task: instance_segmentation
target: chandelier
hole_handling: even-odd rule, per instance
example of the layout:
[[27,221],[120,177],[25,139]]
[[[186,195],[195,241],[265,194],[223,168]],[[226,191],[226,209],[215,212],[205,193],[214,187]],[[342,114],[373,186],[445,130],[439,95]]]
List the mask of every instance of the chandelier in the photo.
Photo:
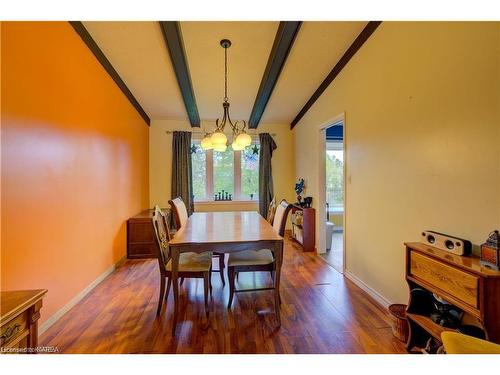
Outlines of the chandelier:
[[227,136],[224,133],[225,125],[229,124],[233,133],[231,146],[234,151],[243,150],[252,143],[252,138],[246,131],[247,125],[244,120],[233,123],[230,117],[229,110],[230,105],[227,93],[227,50],[231,45],[231,41],[227,39],[220,40],[220,44],[224,49],[224,59],[225,75],[224,88],[223,115],[222,119],[219,123],[219,119],[216,120],[216,128],[213,133],[207,133],[201,142],[201,146],[203,150],[213,149],[216,151],[222,152],[226,151],[228,142]]

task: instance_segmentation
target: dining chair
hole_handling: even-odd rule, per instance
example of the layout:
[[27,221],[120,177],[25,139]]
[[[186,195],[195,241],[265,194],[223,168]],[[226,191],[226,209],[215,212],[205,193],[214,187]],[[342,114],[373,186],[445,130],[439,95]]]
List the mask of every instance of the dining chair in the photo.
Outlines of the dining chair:
[[[160,275],[160,292],[157,311],[157,315],[159,315],[162,307],[163,299],[167,302],[171,284],[172,277],[171,273],[172,265],[169,247],[170,235],[168,229],[168,219],[158,206],[155,206],[155,210],[152,219],[152,223],[154,230],[157,247],[157,258],[159,263]],[[208,293],[212,294],[211,278],[212,256],[212,252],[205,252],[200,254],[189,252],[180,254],[178,276],[184,278],[203,278],[204,282],[204,290],[205,310],[207,319],[209,315],[208,302]],[[167,279],[167,289],[165,294],[165,282]]]
[[[177,230],[178,230],[185,225],[188,219],[188,214],[186,206],[184,202],[181,197],[177,197],[169,201],[170,206],[171,205],[173,213],[175,225]],[[218,258],[219,270],[212,270],[212,272],[219,272],[221,279],[223,287],[225,286],[225,281],[223,272],[225,267],[225,262],[224,257],[226,256],[222,253],[212,252],[213,256],[214,257]]]
[[276,205],[276,197],[274,196],[269,205],[266,220],[271,224],[273,224],[275,214],[277,206]]
[[[229,295],[228,308],[231,308],[234,293],[255,291],[262,290],[268,290],[271,288],[245,289],[235,290],[235,275],[244,272],[270,272],[274,284],[275,278],[275,261],[272,251],[267,248],[262,250],[246,250],[229,254],[228,263]],[[293,206],[283,199],[277,207],[272,226],[275,231],[279,233],[283,238],[288,214]]]

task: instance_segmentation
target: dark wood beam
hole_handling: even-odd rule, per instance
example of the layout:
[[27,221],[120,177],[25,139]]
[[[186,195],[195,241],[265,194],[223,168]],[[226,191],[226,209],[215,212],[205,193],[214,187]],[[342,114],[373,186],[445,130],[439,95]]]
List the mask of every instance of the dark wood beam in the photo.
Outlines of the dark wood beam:
[[280,22],[264,73],[261,82],[249,120],[249,128],[257,128],[284,65],[293,44],[302,22],[298,21],[283,21]]
[[200,120],[193,88],[192,85],[181,32],[179,21],[160,21],[160,25],[176,76],[177,80],[183,99],[190,123],[192,127],[200,127]]
[[317,89],[308,101],[292,121],[290,128],[293,129],[294,127],[333,81],[356,53],[382,22],[380,21],[370,21],[361,32],[330,72]]
[[68,21],[72,26],[106,71],[124,94],[133,106],[148,125],[150,125],[150,118],[146,113],[117,72],[84,26],[82,22],[78,21]]

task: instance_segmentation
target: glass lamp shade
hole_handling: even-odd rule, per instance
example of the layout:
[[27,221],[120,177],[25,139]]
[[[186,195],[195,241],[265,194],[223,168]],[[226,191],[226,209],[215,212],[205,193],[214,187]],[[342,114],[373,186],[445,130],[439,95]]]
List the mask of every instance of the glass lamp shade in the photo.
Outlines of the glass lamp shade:
[[220,145],[226,145],[227,141],[227,138],[225,134],[219,131],[217,131],[212,134],[210,138],[215,150],[215,146]]
[[232,146],[231,144],[233,150],[236,151],[240,151],[244,149],[246,147],[242,146],[236,139],[232,142]]
[[213,148],[213,143],[212,145],[211,137],[207,135],[202,140],[200,145],[203,150],[208,150]]
[[227,148],[227,145],[225,144],[217,144],[219,145],[214,145],[213,147],[214,151],[221,152],[225,152]]
[[243,148],[248,146],[251,145],[252,141],[252,139],[250,135],[246,133],[242,133],[238,135],[236,139],[236,142],[243,147]]

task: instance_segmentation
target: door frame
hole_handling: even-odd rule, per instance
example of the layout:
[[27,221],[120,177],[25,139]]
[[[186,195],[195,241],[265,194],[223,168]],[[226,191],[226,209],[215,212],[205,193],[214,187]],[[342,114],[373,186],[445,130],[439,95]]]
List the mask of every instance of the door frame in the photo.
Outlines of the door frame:
[[320,224],[326,222],[326,151],[326,129],[341,122],[343,125],[343,152],[344,156],[343,177],[343,203],[344,207],[343,220],[343,258],[342,273],[344,273],[346,269],[346,233],[347,229],[346,220],[346,212],[347,180],[346,171],[347,157],[346,136],[345,138],[346,131],[345,112],[342,112],[317,127],[319,140],[318,155],[319,166],[318,181],[318,236],[319,234],[317,253],[320,254],[326,253],[326,233],[325,226]]

